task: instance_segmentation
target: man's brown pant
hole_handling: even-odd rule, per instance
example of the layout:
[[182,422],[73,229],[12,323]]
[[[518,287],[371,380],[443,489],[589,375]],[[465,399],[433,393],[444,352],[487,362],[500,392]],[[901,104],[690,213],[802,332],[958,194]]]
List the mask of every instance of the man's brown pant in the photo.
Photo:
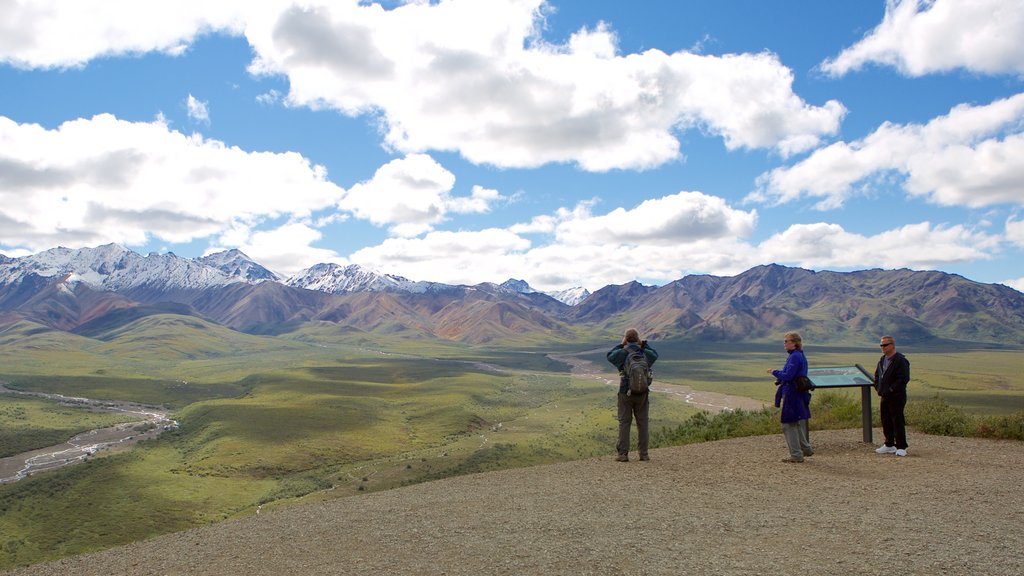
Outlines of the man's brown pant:
[[618,443],[616,447],[619,455],[627,455],[629,451],[631,426],[634,415],[636,419],[638,432],[638,450],[641,457],[647,456],[649,445],[648,415],[649,409],[649,393],[630,395],[620,393],[617,400],[619,429]]

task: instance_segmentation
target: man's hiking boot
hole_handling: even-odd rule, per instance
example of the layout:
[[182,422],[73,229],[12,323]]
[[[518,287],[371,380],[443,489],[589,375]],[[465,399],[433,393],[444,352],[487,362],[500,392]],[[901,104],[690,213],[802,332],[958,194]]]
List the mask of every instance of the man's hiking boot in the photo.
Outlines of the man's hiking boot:
[[644,461],[649,461],[650,459],[649,455],[641,455],[639,458],[639,460]]
[[629,458],[627,454],[621,454],[617,456],[616,461],[621,462],[628,462]]

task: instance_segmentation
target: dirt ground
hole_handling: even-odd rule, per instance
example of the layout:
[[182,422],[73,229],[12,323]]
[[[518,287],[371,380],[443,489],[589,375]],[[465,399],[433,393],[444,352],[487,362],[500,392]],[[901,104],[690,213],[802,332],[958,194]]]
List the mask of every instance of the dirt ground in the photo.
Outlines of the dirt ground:
[[1024,573],[1024,491],[1020,487],[1024,443],[929,436],[911,431],[909,456],[876,455],[857,429],[811,433],[817,454],[798,465],[780,462],[786,453],[782,434],[652,450],[650,462],[615,463],[613,455],[568,463],[464,476],[383,492],[279,509],[88,555],[11,571],[10,575],[186,575],[381,574],[465,575],[586,574],[698,574],[743,575],[953,574],[1018,575]]

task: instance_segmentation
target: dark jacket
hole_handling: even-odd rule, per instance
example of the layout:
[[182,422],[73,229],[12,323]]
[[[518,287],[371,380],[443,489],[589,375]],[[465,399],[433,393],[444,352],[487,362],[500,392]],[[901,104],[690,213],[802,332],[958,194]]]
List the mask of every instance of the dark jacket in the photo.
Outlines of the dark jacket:
[[611,363],[618,369],[620,376],[619,394],[625,394],[629,388],[629,383],[623,371],[625,362],[629,352],[627,349],[638,350],[643,350],[649,365],[652,366],[658,358],[658,353],[649,345],[643,344],[631,343],[625,347],[621,344],[614,347],[607,353],[606,358]]
[[883,373],[884,354],[880,359],[876,367],[874,375],[874,387],[880,396],[906,394],[907,385],[910,379],[910,364],[906,357],[900,352],[895,352],[889,364],[888,368]]
[[809,407],[810,399],[810,392],[799,392],[793,380],[798,376],[807,376],[808,364],[802,350],[796,349],[790,351],[785,365],[782,370],[773,370],[772,374],[778,380],[780,384],[775,397],[775,407],[782,406],[780,419],[782,423],[792,423],[811,418]]

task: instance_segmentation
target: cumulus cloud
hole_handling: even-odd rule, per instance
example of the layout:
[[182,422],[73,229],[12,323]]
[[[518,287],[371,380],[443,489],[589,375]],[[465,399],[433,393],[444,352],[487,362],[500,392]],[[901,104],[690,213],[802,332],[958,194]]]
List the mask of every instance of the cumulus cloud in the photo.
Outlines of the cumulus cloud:
[[645,201],[633,209],[617,208],[605,215],[591,216],[584,212],[559,224],[554,231],[561,244],[576,245],[592,242],[594,238],[601,238],[611,243],[627,245],[660,245],[732,236],[745,237],[752,233],[756,219],[756,212],[746,212],[729,207],[723,199],[698,192],[681,192],[674,195]]
[[[505,167],[534,167],[549,163],[575,163],[589,171],[652,168],[682,157],[678,132],[691,129],[722,138],[729,149],[771,148],[784,156],[816,147],[824,137],[835,133],[846,110],[837,100],[811,106],[792,91],[793,74],[771,53],[716,56],[652,50],[637,54],[620,54],[614,32],[605,24],[579,30],[562,46],[542,41],[544,0],[454,0],[408,3],[390,10],[357,2],[209,2],[194,0],[169,3],[87,0],[68,3],[47,0],[9,2],[0,16],[0,61],[27,68],[83,66],[96,57],[157,51],[179,53],[200,34],[217,31],[245,35],[255,52],[251,72],[286,76],[291,90],[284,100],[290,105],[377,116],[385,128],[385,144],[400,152],[456,151],[472,162]],[[267,92],[260,100],[273,101],[275,95]]]
[[835,143],[819,149],[795,165],[777,168],[758,177],[757,190],[746,199],[752,201],[785,203],[807,196],[821,199],[816,206],[821,209],[836,208],[852,196],[872,187],[872,180],[895,174],[905,179],[904,188],[910,195],[924,197],[937,204],[977,207],[1004,203],[1021,204],[1020,182],[1024,181],[1024,133],[1020,132],[1024,118],[1024,93],[982,106],[961,105],[925,125],[913,124],[901,125],[886,123],[862,140]]
[[[525,278],[534,287],[545,291],[580,285],[592,289],[636,280],[657,285],[694,273],[734,275],[766,261],[814,269],[864,267],[933,269],[944,265],[987,259],[998,249],[1001,238],[959,226],[935,225],[925,221],[869,236],[848,232],[835,223],[797,224],[757,244],[746,240],[756,222],[756,214],[730,208],[723,200],[695,192],[682,192],[627,208],[616,208],[604,214],[592,214],[592,203],[558,211],[547,219],[535,218],[532,222],[506,230],[434,232],[419,238],[393,238],[351,254],[352,262],[415,279],[467,285],[483,281],[502,282],[510,277]],[[662,214],[643,235],[643,245],[634,244],[638,235],[623,233],[610,223],[630,224],[645,220],[656,211]],[[686,228],[696,214],[700,225],[680,231],[677,227]]]
[[0,115],[0,243],[42,250],[57,245],[91,245],[113,242],[139,246],[152,238],[178,243],[255,226],[269,219],[283,217],[301,218],[336,205],[344,190],[326,180],[326,171],[296,153],[249,152],[195,135],[181,134],[160,122],[138,123],[123,121],[106,114],[91,118],[69,121],[52,130],[33,124],[21,124]]
[[905,75],[916,76],[959,69],[985,74],[1024,74],[1024,44],[1020,40],[1024,24],[1024,0],[888,0],[883,22],[862,40],[835,57],[822,63],[821,67],[828,75],[841,76],[871,63],[895,67]]
[[0,61],[21,68],[64,68],[79,67],[98,57],[128,54],[139,54],[153,51],[179,55],[199,35],[208,31],[221,30],[237,34],[244,28],[243,10],[249,3],[228,1],[184,0],[172,2],[138,2],[131,0],[11,0],[3,3],[3,9],[0,13]]
[[474,284],[492,279],[498,282],[505,281],[512,270],[522,271],[520,254],[531,246],[529,241],[510,231],[492,228],[475,231],[435,231],[418,238],[388,238],[379,245],[360,249],[349,256],[351,261],[379,271],[401,275],[416,280],[426,280],[457,284]]
[[783,232],[773,236],[760,244],[759,252],[764,261],[795,264],[806,268],[862,267],[934,269],[943,265],[989,259],[992,252],[998,248],[999,237],[971,230],[963,226],[934,226],[927,221],[867,236],[849,232],[836,224],[822,223],[792,226]]
[[452,197],[450,193],[455,183],[455,176],[429,156],[422,154],[413,154],[403,158],[394,160],[380,167],[371,180],[353,185],[338,202],[338,207],[379,226],[389,226],[392,233],[401,236],[415,236],[431,230],[438,223],[443,221],[449,213],[484,213],[490,210],[491,204],[504,198],[496,191],[474,186],[471,197]]
[[724,138],[727,148],[770,148],[784,155],[809,149],[837,130],[846,109],[834,100],[819,106],[808,105],[792,91],[793,74],[771,53],[711,56],[650,50],[640,54],[619,55],[614,33],[605,24],[575,32],[564,46],[540,41],[539,16],[544,3],[538,0],[499,0],[485,3],[463,0],[451,0],[435,4],[415,3],[389,10],[346,3],[312,7],[293,7],[273,18],[250,20],[247,35],[258,56],[251,67],[254,72],[286,75],[290,83],[290,105],[333,108],[347,114],[380,114],[388,146],[405,153],[444,150],[457,151],[472,162],[507,167],[534,167],[553,162],[573,162],[589,171],[651,168],[681,157],[678,130],[695,129]]

